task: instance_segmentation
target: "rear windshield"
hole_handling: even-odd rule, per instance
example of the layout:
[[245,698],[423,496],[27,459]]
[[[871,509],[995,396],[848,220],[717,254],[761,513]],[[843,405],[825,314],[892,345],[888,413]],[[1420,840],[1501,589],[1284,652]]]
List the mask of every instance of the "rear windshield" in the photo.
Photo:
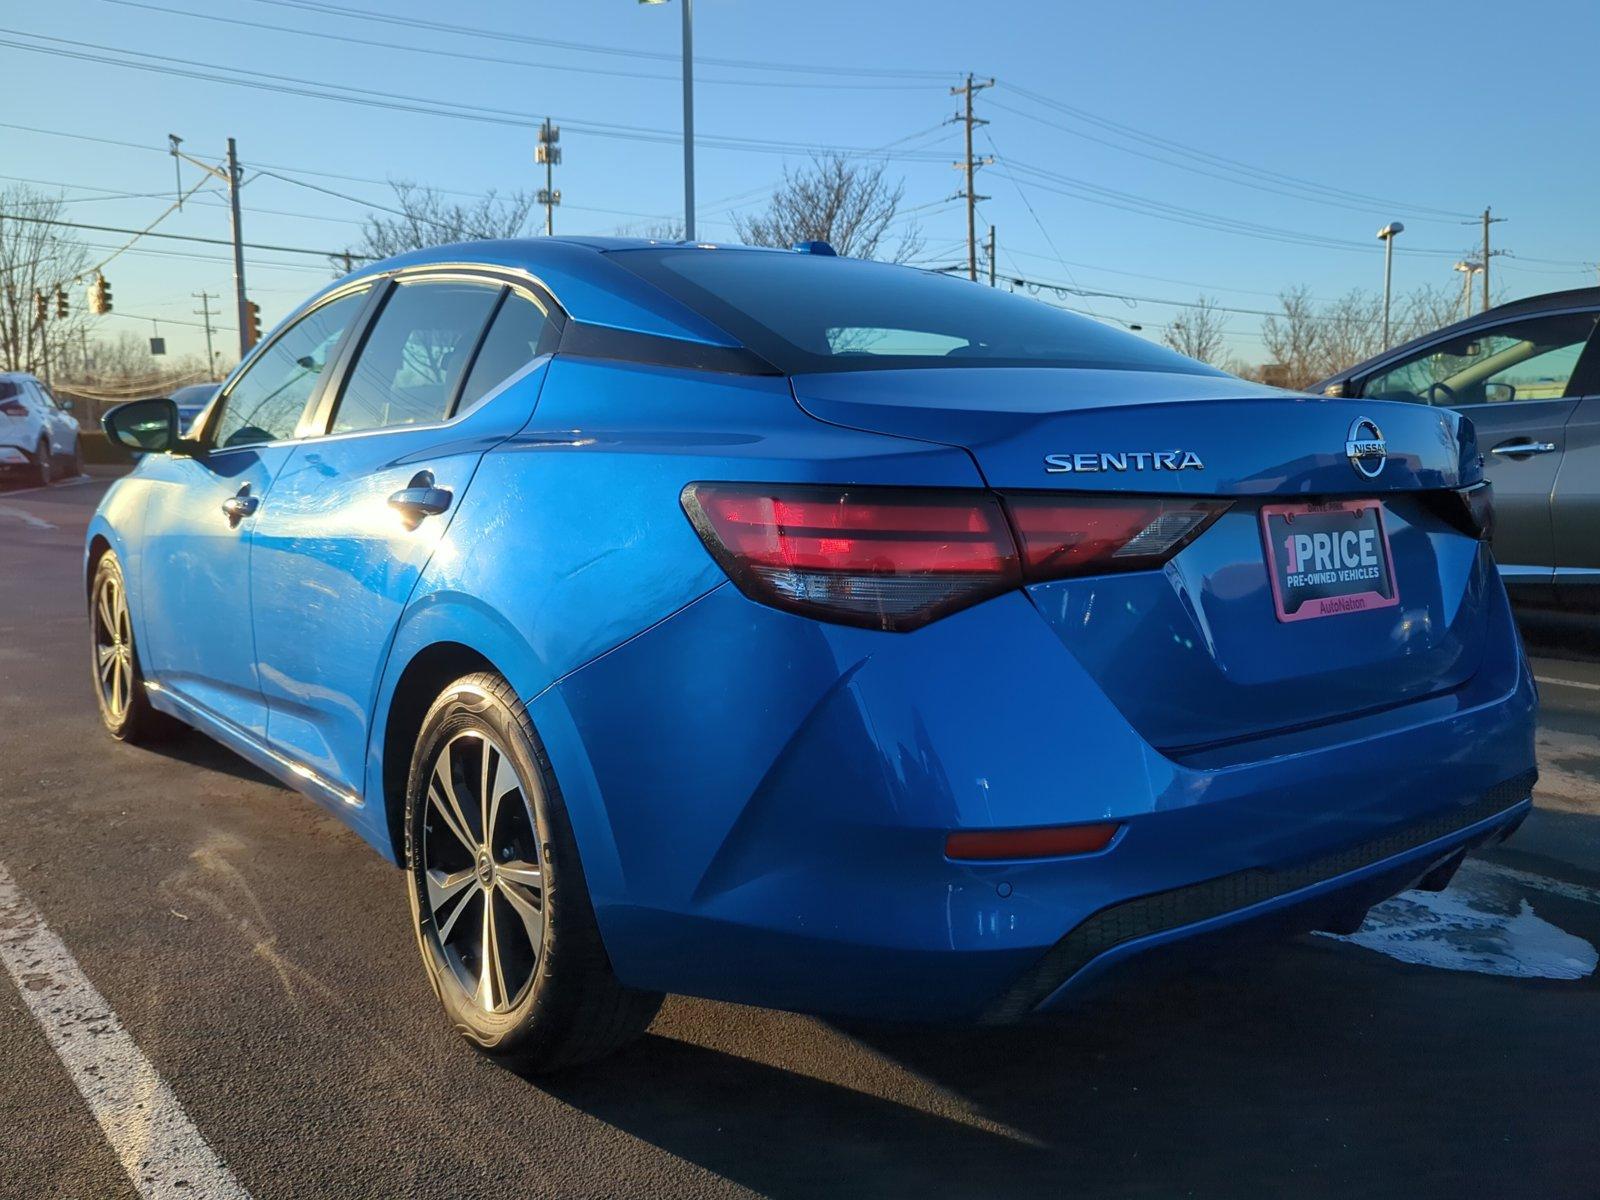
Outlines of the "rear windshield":
[[19,384],[9,380],[0,379],[0,400],[8,399],[16,397],[21,394],[21,389]]
[[805,254],[683,247],[612,251],[610,257],[710,319],[781,370],[790,374],[882,368],[981,366],[1051,366],[1210,374],[1220,372],[1138,337],[1044,303],[963,279],[885,263]]

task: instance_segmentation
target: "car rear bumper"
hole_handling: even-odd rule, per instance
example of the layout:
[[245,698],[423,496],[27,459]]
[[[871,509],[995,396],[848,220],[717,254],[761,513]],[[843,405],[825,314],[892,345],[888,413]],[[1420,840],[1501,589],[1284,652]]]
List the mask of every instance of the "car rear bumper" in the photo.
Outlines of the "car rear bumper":
[[[725,586],[564,680],[529,704],[571,811],[603,936],[618,976],[631,985],[805,1011],[897,1019],[1008,1020],[1054,1005],[1126,961],[1258,930],[1312,930],[1401,891],[1443,860],[1515,826],[1526,811],[1533,780],[1535,690],[1501,591],[1478,673],[1453,692],[1352,719],[1177,758],[1156,752],[1129,726],[1020,595],[1002,596],[904,637],[822,625],[759,607]],[[947,832],[1109,821],[1123,826],[1108,849],[1081,857],[979,864],[945,858]]]

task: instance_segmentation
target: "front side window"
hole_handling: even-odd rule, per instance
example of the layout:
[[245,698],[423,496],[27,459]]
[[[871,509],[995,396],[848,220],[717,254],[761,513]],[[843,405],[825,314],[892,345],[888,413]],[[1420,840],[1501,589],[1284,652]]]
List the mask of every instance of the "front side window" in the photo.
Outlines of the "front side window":
[[224,400],[212,443],[219,449],[277,441],[293,437],[302,414],[335,353],[344,334],[366,300],[366,291],[349,293],[312,310],[272,342],[233,385]]
[[446,418],[468,360],[499,297],[500,285],[463,282],[421,280],[400,283],[388,298],[345,383],[330,432],[335,433],[436,422]]
[[549,349],[555,330],[544,309],[514,291],[507,295],[479,349],[457,405],[458,411],[468,408],[543,352]]
[[1364,397],[1422,403],[1451,407],[1517,401],[1557,399],[1572,395],[1578,363],[1596,327],[1597,313],[1525,318],[1477,332],[1457,335],[1389,366],[1366,381],[1361,392]]

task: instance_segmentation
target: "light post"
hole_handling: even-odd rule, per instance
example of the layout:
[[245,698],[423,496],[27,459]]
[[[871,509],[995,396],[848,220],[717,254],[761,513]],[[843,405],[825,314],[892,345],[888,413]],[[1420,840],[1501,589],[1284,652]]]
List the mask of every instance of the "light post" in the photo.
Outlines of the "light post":
[[1385,265],[1382,338],[1384,349],[1390,345],[1390,327],[1393,239],[1405,229],[1401,222],[1391,222],[1378,231],[1377,236],[1385,245]]
[[[694,167],[692,12],[692,0],[679,0],[682,11],[682,71],[683,105],[684,183],[685,204],[684,231],[685,240],[696,241],[695,222]],[[640,4],[655,5],[664,4],[668,0],[638,0]]]
[[1479,263],[1469,260],[1463,260],[1454,264],[1454,270],[1464,274],[1463,311],[1463,317],[1471,316],[1471,295],[1473,275],[1482,269]]

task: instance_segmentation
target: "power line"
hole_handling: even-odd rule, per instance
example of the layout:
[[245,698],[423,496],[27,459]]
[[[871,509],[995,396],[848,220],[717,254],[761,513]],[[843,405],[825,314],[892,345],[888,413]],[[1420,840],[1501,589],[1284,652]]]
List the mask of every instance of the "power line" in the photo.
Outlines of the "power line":
[[1396,208],[1409,213],[1428,213],[1443,218],[1462,218],[1472,214],[1432,206],[1400,203],[1332,186],[1325,181],[1308,180],[1213,153],[1121,123],[1003,80],[1000,86],[1019,95],[1082,121],[1171,153],[1266,181],[1286,184],[1324,196],[1336,196],[1385,209]]
[[[447,49],[436,46],[414,46],[325,31],[301,28],[145,3],[140,0],[102,0],[114,5],[296,36],[431,56],[533,69],[569,72],[590,76],[604,76],[678,82],[677,74],[643,72],[539,62],[502,56]],[[825,82],[763,78],[749,79],[698,78],[697,83],[726,86],[798,88],[832,90],[925,90],[928,85],[923,83]],[[379,19],[375,13],[364,20]]]
[[[527,129],[541,119],[531,114],[486,106],[439,100],[341,84],[333,84],[238,68],[222,74],[192,60],[1,28],[0,33],[53,43],[50,47],[0,37],[0,46],[53,56],[312,99],[334,101],[367,107]],[[846,157],[878,157],[881,153],[864,148],[785,142],[769,139],[701,135],[696,144],[709,148],[739,152],[784,154],[825,152]],[[681,144],[680,131],[558,118],[571,128],[591,136],[657,144]],[[904,152],[881,155],[911,161],[940,161],[934,153]]]
[[[527,44],[594,54],[676,63],[680,60],[676,53],[632,50],[618,47],[545,38],[509,30],[498,30],[452,24],[396,14],[349,8],[315,0],[257,0],[262,3],[325,15],[353,19],[366,23],[376,22],[503,42]],[[884,67],[811,66],[787,62],[765,61],[697,56],[697,65],[766,72],[777,71],[793,73],[876,78],[886,77],[946,81],[956,73],[924,70],[890,69]]]
[[[164,233],[30,216],[15,214],[0,214],[0,219],[16,220],[22,222],[108,233],[125,234],[155,238],[228,246],[234,246],[234,240],[184,234]],[[240,243],[246,248],[256,250],[313,255],[321,257],[341,256],[346,252],[255,243]],[[369,260],[372,256],[362,255],[351,256]]]

